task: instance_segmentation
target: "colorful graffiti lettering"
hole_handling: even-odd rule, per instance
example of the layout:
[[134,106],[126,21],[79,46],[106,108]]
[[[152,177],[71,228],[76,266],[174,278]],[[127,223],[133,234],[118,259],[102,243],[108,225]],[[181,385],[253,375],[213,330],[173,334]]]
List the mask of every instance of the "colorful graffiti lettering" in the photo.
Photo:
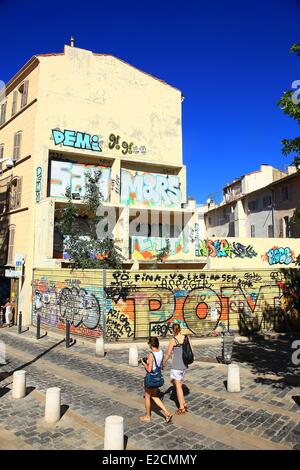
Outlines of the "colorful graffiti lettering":
[[109,201],[110,197],[110,177],[111,171],[109,167],[87,165],[74,163],[63,161],[51,160],[50,196],[64,198],[67,188],[70,187],[72,193],[78,193],[82,199],[85,195],[87,178],[86,175],[87,170],[101,170],[101,176],[99,182],[99,188],[103,201]]
[[224,257],[235,258],[252,258],[257,256],[257,253],[251,245],[246,246],[241,243],[237,242],[230,242],[225,239],[219,240],[207,240],[200,240],[200,247],[197,249],[195,251],[196,256]]
[[42,169],[41,167],[37,167],[36,170],[36,202],[40,202],[41,196],[41,185],[42,173]]
[[75,148],[79,149],[83,149],[101,152],[102,150],[103,140],[100,140],[99,135],[93,135],[83,132],[76,131],[72,130],[66,130],[62,131],[58,129],[52,129],[52,134],[55,145],[61,145]]
[[123,169],[121,171],[121,203],[128,205],[136,205],[141,204],[149,207],[154,206],[159,206],[172,207],[179,206],[182,200],[182,196],[180,186],[180,181],[179,177],[175,176],[150,173],[136,172]]
[[185,253],[189,253],[189,240],[186,240],[185,237],[181,237],[178,239],[173,238],[153,237],[137,237],[131,237],[131,253],[133,259],[151,259],[155,257],[160,250],[164,249],[167,245],[167,239],[169,242],[169,254],[167,258],[178,255],[182,252]]
[[[33,287],[33,320],[35,321],[37,312],[41,313],[42,321],[52,327],[64,328],[66,319],[71,321],[75,333],[87,336],[98,336],[102,334],[100,323],[100,309],[99,305],[103,305],[106,328],[105,333],[108,340],[115,341],[125,339],[145,338],[151,335],[165,336],[170,334],[170,328],[173,322],[180,322],[183,332],[199,336],[216,334],[225,328],[238,329],[242,325],[249,330],[270,327],[275,316],[281,315],[283,307],[283,296],[286,295],[285,275],[279,271],[266,270],[238,272],[226,271],[196,271],[192,272],[182,271],[173,272],[167,271],[114,271],[106,272],[106,286],[104,286],[100,271],[93,271],[93,286],[89,285],[87,278],[78,276],[73,281],[71,272],[62,283],[58,274],[52,274],[48,280],[49,272],[36,272]],[[105,290],[105,299],[102,298]],[[81,280],[80,286],[77,279]]]
[[281,264],[288,265],[296,262],[296,257],[294,252],[288,247],[282,247],[274,246],[273,248],[269,249],[267,253],[265,253],[262,257],[263,260],[268,262],[270,264],[268,265]]

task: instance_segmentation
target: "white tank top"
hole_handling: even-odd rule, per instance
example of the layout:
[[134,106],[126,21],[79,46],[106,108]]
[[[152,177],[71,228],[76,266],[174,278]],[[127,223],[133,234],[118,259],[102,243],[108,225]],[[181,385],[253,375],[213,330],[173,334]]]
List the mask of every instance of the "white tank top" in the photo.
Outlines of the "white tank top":
[[11,314],[11,305],[8,305],[6,308],[6,314]]
[[[156,360],[157,366],[160,367],[162,362],[163,356],[163,351],[161,350],[156,352],[151,351],[154,355]],[[153,372],[156,368],[156,367],[154,359],[153,358],[153,363],[152,370]]]

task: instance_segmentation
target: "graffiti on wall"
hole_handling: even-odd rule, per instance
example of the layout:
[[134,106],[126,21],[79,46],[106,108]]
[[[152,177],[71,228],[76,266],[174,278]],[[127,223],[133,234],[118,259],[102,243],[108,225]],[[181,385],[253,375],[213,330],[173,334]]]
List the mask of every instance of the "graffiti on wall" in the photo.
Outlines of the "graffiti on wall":
[[109,139],[109,143],[108,145],[110,150],[114,149],[118,150],[122,149],[122,153],[123,155],[135,153],[133,154],[136,154],[140,153],[145,154],[146,152],[146,148],[145,146],[141,146],[139,147],[132,142],[129,143],[125,141],[120,142],[121,137],[119,135],[111,134],[110,133]]
[[102,330],[101,323],[101,315],[99,302],[95,294],[80,286],[80,280],[67,279],[64,281],[47,280],[42,278],[33,282],[33,323],[35,323],[37,314],[41,315],[41,322],[49,326],[61,329],[65,329],[65,324],[68,319],[71,325],[71,332],[88,336],[100,336]]
[[271,248],[262,256],[263,261],[267,261],[269,265],[281,264],[282,265],[289,265],[295,263],[296,263],[296,258],[295,253],[289,248],[291,247],[281,247],[275,246]]
[[42,173],[42,169],[41,167],[37,167],[36,170],[36,202],[40,202],[41,196],[41,185]]
[[110,175],[111,171],[110,167],[86,165],[82,164],[63,161],[51,160],[50,197],[65,197],[66,187],[70,187],[72,193],[76,193],[80,195],[80,198],[84,197],[86,189],[86,184],[87,178],[85,173],[89,170],[93,171],[96,170],[100,170],[101,174],[99,182],[99,189],[104,202],[109,201],[110,197]]
[[189,253],[190,244],[188,239],[185,237],[175,238],[153,237],[144,237],[136,236],[131,238],[131,253],[133,259],[142,259],[149,260],[153,258],[162,250],[167,247],[167,239],[169,243],[169,253],[167,258],[178,255],[182,253]]
[[47,279],[47,273],[43,274],[36,273],[33,288],[33,322],[39,312],[44,323],[57,328],[65,328],[65,320],[70,319],[74,333],[90,336],[98,336],[102,334],[102,327],[100,305],[103,305],[106,328],[105,333],[108,340],[115,341],[125,339],[129,340],[147,337],[151,335],[165,336],[170,334],[170,329],[173,322],[181,323],[183,332],[199,336],[217,334],[225,328],[238,329],[242,326],[249,330],[270,327],[275,315],[279,315],[284,307],[284,297],[286,289],[285,276],[281,271],[262,270],[258,271],[196,271],[192,272],[184,271],[173,272],[169,271],[107,271],[107,283],[104,287],[98,271],[94,272],[93,285],[89,285],[89,280],[72,279],[71,272],[68,279],[61,281],[59,275]]
[[66,130],[62,131],[59,129],[52,129],[52,134],[55,145],[59,145],[81,149],[102,152],[103,141],[99,135],[95,135],[89,134],[85,132],[81,132],[73,130]]
[[195,251],[196,256],[224,257],[235,258],[253,258],[257,256],[257,253],[254,249],[252,245],[244,245],[239,242],[230,242],[225,239],[216,240],[212,240],[202,240],[199,242],[200,246]]
[[179,206],[182,200],[182,196],[180,186],[180,179],[178,176],[166,175],[151,173],[147,173],[122,169],[121,172],[121,203],[128,205],[144,205],[148,207],[155,206],[159,206],[172,207]]

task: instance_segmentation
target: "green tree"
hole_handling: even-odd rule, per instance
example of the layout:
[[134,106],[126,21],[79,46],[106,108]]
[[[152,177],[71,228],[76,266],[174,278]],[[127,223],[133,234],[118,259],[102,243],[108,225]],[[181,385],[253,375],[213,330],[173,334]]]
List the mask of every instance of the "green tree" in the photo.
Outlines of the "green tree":
[[[104,217],[98,214],[102,203],[103,197],[99,189],[99,182],[101,175],[101,171],[90,172],[89,170],[86,174],[86,192],[82,204],[75,203],[72,198],[71,189],[68,187],[65,194],[68,202],[59,209],[56,224],[56,228],[61,235],[64,241],[64,248],[70,256],[70,260],[73,269],[87,269],[108,268],[117,269],[121,268],[124,258],[121,253],[121,249],[116,245],[113,236],[106,236],[99,239],[97,233],[97,227],[99,223]],[[80,222],[84,220],[84,232]]]
[[[287,90],[279,100],[277,104],[281,109],[282,111],[293,119],[300,125],[300,90]],[[292,139],[284,139],[281,141],[282,145],[282,151],[283,155],[293,157],[293,163],[296,167],[299,172],[300,170],[300,135]],[[300,57],[300,44],[294,44],[290,49],[290,51]],[[294,223],[300,224],[300,210],[295,210],[293,218]],[[297,263],[300,264],[300,254],[298,257]]]
[[160,249],[154,257],[157,262],[163,262],[170,254],[170,248],[171,248],[169,239],[166,239],[166,245]]

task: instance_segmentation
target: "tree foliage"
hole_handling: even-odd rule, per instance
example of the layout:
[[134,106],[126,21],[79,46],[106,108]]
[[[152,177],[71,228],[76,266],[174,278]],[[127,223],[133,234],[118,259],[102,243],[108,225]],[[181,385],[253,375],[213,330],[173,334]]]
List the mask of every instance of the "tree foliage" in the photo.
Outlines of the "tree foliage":
[[[65,195],[69,201],[58,210],[58,219],[55,224],[64,241],[64,247],[70,257],[70,261],[74,269],[86,269],[109,268],[117,269],[121,268],[124,258],[121,253],[121,249],[116,244],[112,235],[99,238],[97,234],[97,227],[99,222],[103,220],[103,216],[99,214],[99,209],[102,204],[103,197],[99,189],[99,182],[101,175],[100,171],[86,172],[87,179],[86,184],[86,192],[82,203],[78,204],[72,198],[71,189],[67,188]],[[84,232],[80,222],[84,220]]]
[[[300,125],[300,92],[293,90],[287,90],[279,100],[277,104],[285,114],[289,116],[293,119]],[[282,153],[286,156],[290,156],[294,158],[293,163],[296,167],[299,172],[300,170],[300,135],[292,139],[286,139],[286,138],[281,141],[282,145]],[[300,57],[300,44],[295,44],[290,48],[290,52],[294,53]],[[300,212],[296,209],[293,216],[293,222],[299,224],[300,222]],[[300,264],[300,254],[297,260],[297,264]]]

